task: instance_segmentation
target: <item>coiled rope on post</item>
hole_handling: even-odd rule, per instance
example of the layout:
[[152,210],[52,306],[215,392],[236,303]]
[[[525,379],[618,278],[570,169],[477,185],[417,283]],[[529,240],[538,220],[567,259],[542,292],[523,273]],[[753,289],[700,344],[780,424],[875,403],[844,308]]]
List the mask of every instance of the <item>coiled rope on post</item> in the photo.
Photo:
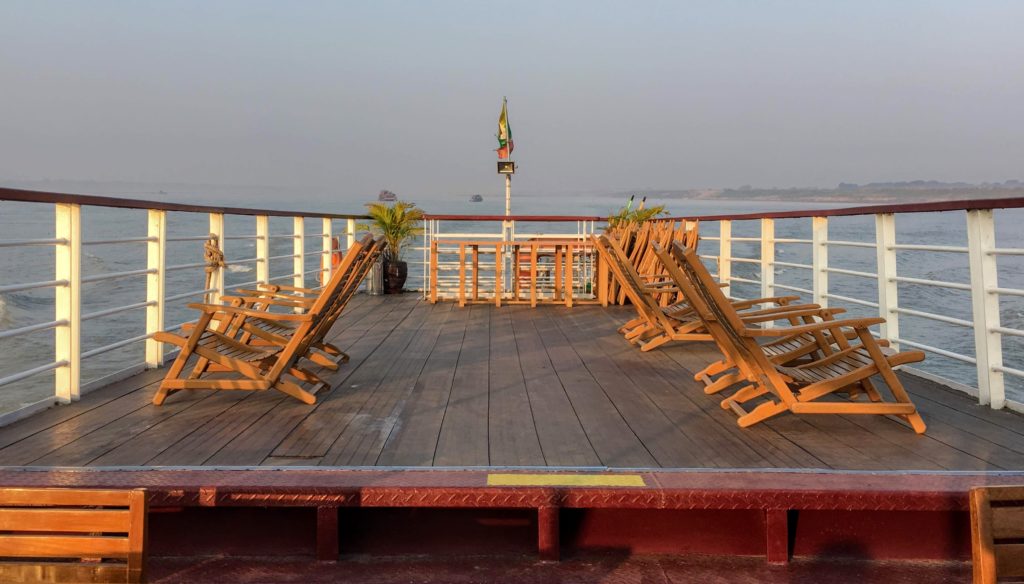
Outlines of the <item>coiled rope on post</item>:
[[206,284],[204,289],[208,291],[205,293],[207,303],[212,303],[215,297],[214,292],[210,291],[213,279],[213,275],[226,266],[223,252],[220,248],[218,235],[211,233],[204,244],[204,255],[206,279]]

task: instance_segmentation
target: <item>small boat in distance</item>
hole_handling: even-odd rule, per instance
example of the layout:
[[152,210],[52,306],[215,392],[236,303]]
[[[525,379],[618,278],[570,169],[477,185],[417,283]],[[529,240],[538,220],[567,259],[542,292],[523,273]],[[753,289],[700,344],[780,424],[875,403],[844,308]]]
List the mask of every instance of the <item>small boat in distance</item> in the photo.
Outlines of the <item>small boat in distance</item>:
[[479,194],[475,194],[470,196],[469,201],[472,202],[483,202],[483,196]]
[[378,201],[389,202],[393,202],[398,200],[398,196],[394,193],[388,190],[381,190],[378,196]]

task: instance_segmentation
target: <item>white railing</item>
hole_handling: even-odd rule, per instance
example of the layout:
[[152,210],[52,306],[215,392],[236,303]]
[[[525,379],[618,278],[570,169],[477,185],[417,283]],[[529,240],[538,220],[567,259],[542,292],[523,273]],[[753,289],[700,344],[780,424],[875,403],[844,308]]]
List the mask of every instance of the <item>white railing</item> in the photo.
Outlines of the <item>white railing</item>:
[[[52,343],[36,360],[24,359],[0,372],[0,388],[52,372],[52,393],[0,413],[0,426],[56,403],[70,403],[90,390],[163,363],[169,351],[151,337],[158,330],[180,330],[186,304],[207,295],[215,301],[228,290],[264,282],[288,281],[299,286],[315,283],[311,275],[330,272],[332,251],[343,251],[355,240],[355,216],[219,208],[0,189],[0,201],[20,201],[51,214],[52,232],[25,231],[22,238],[0,239],[0,258],[26,249],[52,250],[53,271],[10,269],[0,271],[0,295],[53,291],[52,314],[0,330],[0,343],[52,334]],[[1024,207],[1024,199],[706,217],[701,217],[701,252],[734,297],[794,293],[819,304],[845,307],[853,314],[878,314],[888,319],[877,332],[894,346],[924,350],[930,360],[908,371],[975,394],[981,404],[1024,411],[1024,362],[1020,341],[1024,331],[1004,323],[999,304],[1024,298],[1018,271],[1003,270],[1004,281],[1000,283],[1000,262],[1024,255],[1024,247],[996,246],[996,209]],[[509,242],[542,238],[583,239],[604,226],[598,217],[483,216],[429,215],[421,245],[411,249],[409,287],[427,294],[434,285],[452,298],[458,282],[457,246],[451,246],[434,282],[429,269],[430,243],[466,239]],[[901,217],[926,211],[950,219],[956,241],[903,241],[910,230],[900,228]],[[209,232],[215,235],[227,257],[229,265],[251,270],[255,281],[234,283],[224,269],[216,270],[207,288],[201,247]],[[103,208],[137,209],[146,214],[118,226],[114,236],[83,228],[82,209]],[[144,320],[116,336],[83,347],[83,324],[144,311]],[[140,266],[83,275],[84,250],[128,249],[124,257],[138,257]],[[144,347],[139,361],[99,375],[83,374],[82,362],[140,344]],[[908,269],[939,257],[959,259],[965,275],[924,275]],[[115,306],[98,303],[89,286],[114,282],[132,292]],[[587,296],[594,277],[593,258],[581,256],[574,283],[578,296]],[[908,304],[917,288],[941,293],[939,304]],[[511,253],[501,258],[506,291],[512,286]],[[959,369],[937,370],[927,369],[932,359],[947,360]],[[915,332],[915,323],[932,322],[936,334]],[[331,249],[334,235],[346,235],[344,245]],[[290,226],[274,222],[283,217],[291,218]],[[845,221],[860,221],[853,230]],[[253,257],[242,257],[251,245]],[[848,261],[859,252],[860,261]]]
[[[521,215],[511,216],[427,215],[421,244],[412,249],[420,258],[410,257],[410,274],[419,278],[411,278],[406,288],[421,290],[424,298],[428,298],[433,289],[437,289],[439,298],[457,298],[460,276],[459,241],[494,242],[522,242],[534,240],[585,240],[604,224],[602,218],[590,216],[539,216]],[[514,286],[514,257],[509,247],[500,258],[475,262],[476,267],[492,282],[480,287],[480,298],[493,298],[495,287],[493,283],[500,273],[503,295],[511,294]],[[573,254],[573,295],[578,298],[593,297],[596,254],[591,250],[581,250]],[[539,298],[554,296],[555,278],[553,269],[538,274]],[[430,264],[431,246],[436,243],[438,252],[437,270],[432,270]],[[485,250],[485,246],[477,246],[489,254],[479,254],[485,258],[494,256],[493,248]],[[500,271],[495,268],[500,260]]]
[[[1024,289],[999,285],[998,257],[1024,255],[1024,248],[997,248],[994,209],[1024,207],[1022,199],[979,201],[763,214],[706,217],[701,219],[701,257],[713,264],[721,281],[726,284],[734,297],[737,283],[764,297],[792,293],[824,306],[831,304],[863,313],[869,311],[887,319],[876,333],[896,347],[918,349],[933,357],[941,357],[975,369],[976,383],[967,383],[918,368],[904,370],[976,395],[979,403],[997,409],[1007,407],[1024,413],[1020,390],[1008,395],[1006,375],[1024,381],[1024,371],[1004,364],[1004,360],[1024,361],[1021,351],[1006,353],[1003,336],[1024,337],[1024,330],[1001,325],[1000,302],[1004,298],[1024,296]],[[940,213],[950,218],[959,216],[966,245],[936,245],[926,241],[903,243],[897,236],[897,218],[912,213]],[[964,256],[970,280],[958,283],[950,279],[901,275],[898,266],[932,261],[936,254]],[[857,216],[874,218],[874,242],[829,238],[830,223]],[[942,304],[926,309],[901,306],[901,292],[907,286],[918,286],[958,292],[960,296],[944,296]],[[910,334],[900,327],[904,317],[924,320],[946,327],[924,337]],[[830,283],[830,274],[860,281],[874,289],[873,297],[866,297]],[[862,260],[856,269],[835,266],[851,249],[875,252],[869,269]],[[781,246],[802,246],[804,262],[777,260]],[[973,337],[973,352],[935,346],[962,338],[965,334]],[[777,222],[784,220],[792,232],[810,233],[810,238],[777,238]],[[798,284],[780,282],[777,276],[785,271],[803,272]],[[759,255],[736,255],[735,245],[759,248]],[[734,236],[738,226],[758,229],[757,236]],[[949,314],[959,311],[971,314],[970,319]],[[736,274],[739,266],[757,267],[744,270],[742,276]]]
[[[53,290],[53,319],[0,330],[0,341],[53,331],[53,358],[41,364],[24,362],[25,368],[11,372],[9,364],[0,374],[0,388],[53,371],[53,392],[40,399],[37,393],[30,403],[0,411],[0,426],[56,404],[73,402],[86,392],[150,368],[162,366],[170,348],[151,338],[159,330],[179,330],[185,323],[170,325],[166,322],[169,309],[185,314],[181,307],[190,302],[202,301],[205,295],[215,302],[225,293],[225,268],[213,270],[209,288],[205,287],[206,261],[186,261],[168,265],[168,243],[191,242],[192,246],[174,256],[191,259],[203,259],[203,244],[211,234],[217,236],[220,250],[225,253],[237,242],[254,242],[255,257],[233,259],[226,253],[228,266],[252,266],[256,279],[250,282],[229,282],[231,288],[285,280],[293,285],[318,287],[318,272],[329,278],[332,253],[346,250],[354,241],[358,216],[284,212],[268,210],[220,208],[170,204],[156,202],[0,189],[0,201],[15,201],[53,209],[53,237],[0,240],[0,253],[12,254],[25,247],[53,248],[53,280],[19,281],[19,270],[9,268],[0,273],[0,294]],[[95,207],[145,210],[145,236],[90,239],[82,223],[83,210]],[[83,276],[83,248],[97,246],[117,248],[145,243],[145,251],[137,253],[147,267]],[[100,346],[82,347],[82,323],[139,310],[145,310],[145,321],[135,333]],[[83,364],[86,360],[143,342],[143,361],[128,364],[114,372],[104,371],[93,379],[83,379]],[[91,303],[88,284],[124,279],[123,287],[138,281],[138,289],[123,296],[134,295],[138,299],[121,305],[83,312]],[[190,279],[204,283],[203,287],[169,295],[167,289],[169,273],[180,283]],[[227,216],[237,221],[254,220],[254,234],[230,234],[225,226]],[[168,221],[171,215],[187,224],[197,235],[168,237]],[[291,228],[283,233],[273,233],[270,218],[291,217]],[[307,233],[306,219],[320,219],[319,232]],[[345,235],[344,243],[333,249],[334,235]],[[283,266],[288,258],[286,274],[275,274],[274,266]],[[117,225],[117,232],[132,232],[132,225]],[[334,221],[343,222],[344,228],[336,230]],[[132,258],[136,252],[124,252],[124,258]]]

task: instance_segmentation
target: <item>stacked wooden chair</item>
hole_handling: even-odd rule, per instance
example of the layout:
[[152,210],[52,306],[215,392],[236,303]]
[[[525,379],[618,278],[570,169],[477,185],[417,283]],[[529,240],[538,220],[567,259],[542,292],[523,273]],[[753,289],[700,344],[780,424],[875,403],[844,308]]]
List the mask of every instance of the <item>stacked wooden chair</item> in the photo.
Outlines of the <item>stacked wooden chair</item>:
[[[362,240],[350,248],[316,298],[293,295],[291,299],[278,298],[279,292],[268,292],[260,296],[233,298],[233,305],[190,304],[189,307],[200,311],[200,318],[188,329],[188,338],[167,332],[156,333],[155,339],[177,345],[181,349],[153,398],[154,404],[159,405],[173,392],[189,389],[260,391],[274,389],[308,404],[316,403],[315,393],[323,384],[322,380],[299,362],[303,359],[321,361],[317,351],[328,349],[325,338],[383,246],[383,241]],[[269,312],[269,306],[283,306],[294,309],[289,313]],[[187,365],[193,357],[197,359],[191,373],[182,379]],[[209,372],[229,372],[228,376],[212,376]]]
[[[920,351],[888,352],[872,335],[869,327],[884,322],[881,318],[826,320],[788,327],[756,328],[743,319],[693,251],[674,244],[667,249],[655,244],[655,250],[669,274],[684,294],[725,357],[724,361],[736,367],[736,378],[747,384],[722,402],[722,407],[736,413],[740,427],[747,427],[785,412],[797,414],[859,414],[892,415],[904,419],[917,433],[923,433],[927,427],[893,369],[899,365],[922,361],[925,355]],[[762,339],[792,338],[805,333],[816,335],[816,346],[835,346],[827,356],[793,365],[779,364],[758,341]],[[877,374],[885,381],[894,401],[886,401],[870,379]],[[743,405],[754,400],[760,400],[749,412]],[[847,392],[849,399],[835,399],[836,393]],[[864,394],[869,401],[856,400]],[[846,342],[854,336],[858,343]]]
[[[637,317],[620,326],[619,331],[630,342],[639,346],[642,351],[649,351],[673,341],[713,341],[712,337],[687,301],[680,288],[671,281],[645,282],[613,235],[591,236],[602,260],[608,264],[615,280],[637,312]],[[791,319],[805,318],[824,313],[817,305],[789,305],[799,296],[781,296],[734,302],[732,306],[741,311],[748,322],[763,322],[773,320],[785,312]],[[664,274],[660,260],[651,252],[658,265],[648,264],[651,274]],[[671,304],[663,305],[659,298],[669,293],[674,297]],[[688,249],[696,248],[696,242],[685,240],[680,245],[686,245]],[[751,310],[760,305],[771,305],[769,309]],[[669,278],[666,273],[662,278]]]

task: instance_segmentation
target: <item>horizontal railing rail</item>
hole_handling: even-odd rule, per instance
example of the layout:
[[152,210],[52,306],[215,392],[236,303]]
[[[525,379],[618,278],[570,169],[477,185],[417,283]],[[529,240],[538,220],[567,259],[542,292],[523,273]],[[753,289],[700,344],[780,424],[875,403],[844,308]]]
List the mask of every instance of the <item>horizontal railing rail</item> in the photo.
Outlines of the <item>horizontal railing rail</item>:
[[215,213],[227,215],[347,219],[368,219],[367,214],[339,214],[316,212],[278,210],[268,209],[229,207],[163,202],[148,200],[101,196],[35,191],[0,187],[0,200],[36,203],[71,204],[86,206],[198,213]]

